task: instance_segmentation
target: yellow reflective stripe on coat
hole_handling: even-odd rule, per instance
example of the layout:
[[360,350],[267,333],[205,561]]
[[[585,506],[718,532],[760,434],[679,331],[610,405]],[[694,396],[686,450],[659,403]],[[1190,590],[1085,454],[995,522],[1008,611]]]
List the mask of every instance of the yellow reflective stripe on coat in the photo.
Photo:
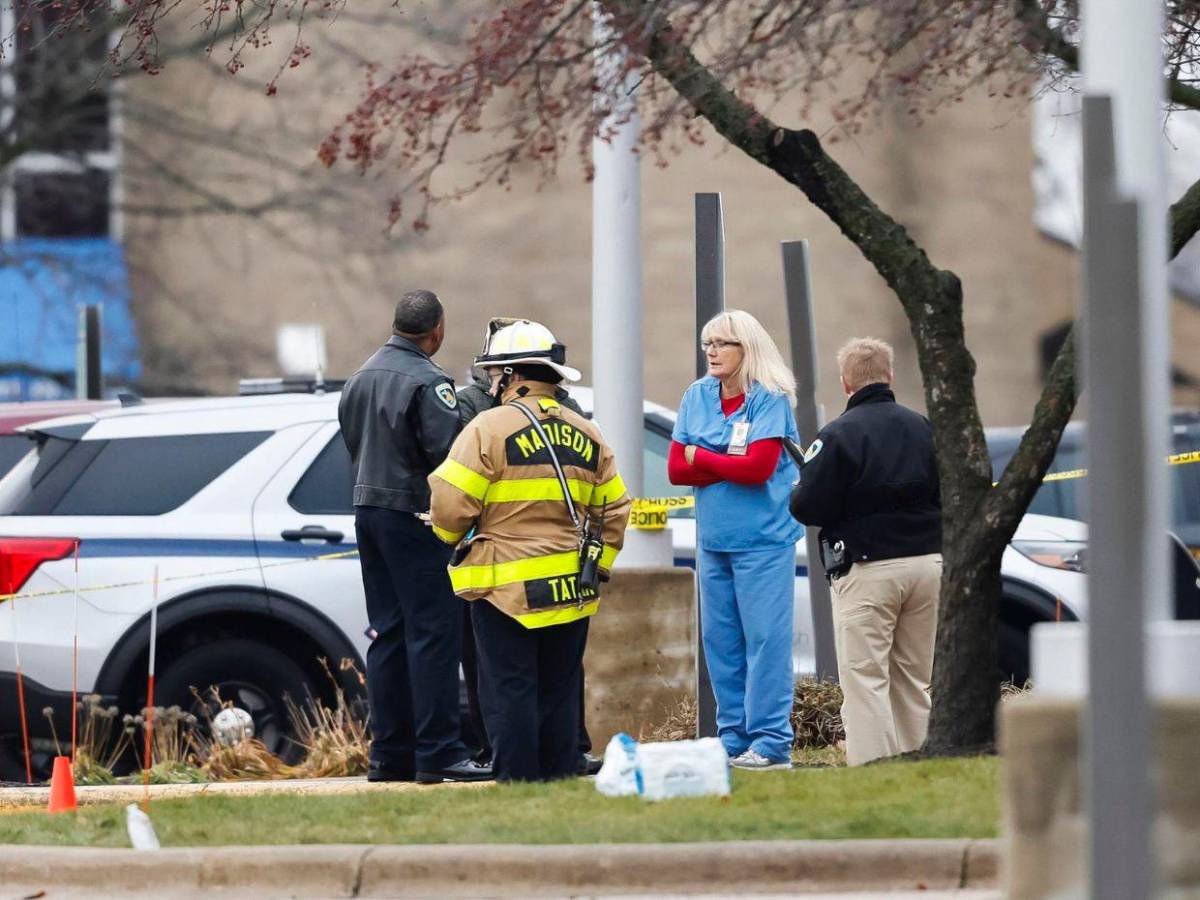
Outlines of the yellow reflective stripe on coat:
[[605,482],[595,487],[591,497],[590,505],[595,506],[618,501],[626,492],[626,487],[619,474]]
[[[509,502],[562,501],[563,497],[561,486],[556,476],[550,478],[504,479],[491,483],[482,501],[486,504]],[[590,483],[568,478],[567,483],[573,500],[588,505],[593,496],[593,487]]]
[[541,610],[513,617],[525,627],[531,629],[564,624],[594,615],[598,610],[599,598],[581,606],[575,605],[564,606],[557,609]]
[[579,552],[573,550],[546,556],[479,566],[461,566],[450,569],[452,588],[457,593],[465,591],[484,591],[509,584],[551,577],[575,574],[579,571]]
[[483,500],[488,490],[490,483],[487,478],[456,461],[451,459],[447,459],[431,473],[478,500]]
[[452,532],[442,528],[435,524],[430,524],[434,533],[439,539],[448,544],[457,544],[465,534],[465,532]]
[[611,570],[619,551],[615,547],[606,544],[603,549],[598,564],[601,569]]

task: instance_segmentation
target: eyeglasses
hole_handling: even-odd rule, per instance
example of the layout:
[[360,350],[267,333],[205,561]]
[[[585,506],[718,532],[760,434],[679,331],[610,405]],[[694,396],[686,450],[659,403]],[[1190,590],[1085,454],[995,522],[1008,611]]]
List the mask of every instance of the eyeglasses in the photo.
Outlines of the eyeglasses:
[[741,346],[740,342],[715,339],[701,341],[701,348],[706,352],[711,349],[722,350],[728,347],[736,347]]

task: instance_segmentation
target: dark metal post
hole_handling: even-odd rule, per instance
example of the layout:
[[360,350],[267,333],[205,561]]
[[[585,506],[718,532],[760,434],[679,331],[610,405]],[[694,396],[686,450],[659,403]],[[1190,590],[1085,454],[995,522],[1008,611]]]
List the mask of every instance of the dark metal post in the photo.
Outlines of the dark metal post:
[[[783,267],[793,369],[797,382],[797,424],[802,440],[806,446],[814,440],[822,424],[816,394],[819,381],[811,287],[808,240],[782,242]],[[817,528],[805,528],[805,536],[808,558],[808,581],[812,614],[816,675],[818,679],[836,681],[838,677],[830,592],[821,563]]]
[[[695,198],[695,285],[696,307],[696,377],[703,377],[707,372],[706,358],[699,345],[701,331],[705,323],[724,310],[724,246],[721,196],[716,193],[696,193]],[[702,640],[702,622],[700,604],[700,552],[697,538],[696,559],[697,564],[696,615],[697,702],[697,737],[716,736],[716,706]]]
[[100,399],[103,393],[101,323],[101,311],[98,305],[87,305],[79,309],[76,363],[76,397],[82,399]]
[[1145,408],[1144,379],[1157,377],[1146,369],[1165,362],[1143,356],[1144,315],[1140,266],[1162,262],[1143,260],[1139,252],[1139,202],[1117,194],[1112,99],[1093,95],[1083,99],[1083,131],[1085,220],[1083,270],[1085,376],[1088,390],[1089,552],[1088,700],[1085,726],[1086,800],[1090,830],[1090,897],[1108,899],[1154,896],[1151,840],[1154,800],[1149,770],[1152,753],[1153,714],[1147,699],[1144,640],[1147,597],[1152,604],[1162,589],[1158,548],[1164,544],[1161,523],[1151,520],[1148,478],[1158,459],[1148,457],[1142,444],[1149,429],[1163,428],[1162,410]]

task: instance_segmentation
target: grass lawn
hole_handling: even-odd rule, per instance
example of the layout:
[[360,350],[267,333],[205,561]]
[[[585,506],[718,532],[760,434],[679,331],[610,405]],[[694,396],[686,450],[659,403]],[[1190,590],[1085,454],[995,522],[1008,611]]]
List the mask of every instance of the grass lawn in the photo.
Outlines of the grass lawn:
[[[999,811],[998,760],[992,757],[883,763],[862,768],[811,768],[761,773],[733,772],[733,792],[729,798],[685,798],[651,804],[638,798],[605,798],[585,779],[545,785],[493,785],[475,789],[425,790],[329,797],[275,796],[239,797],[210,796],[154,802],[151,815],[164,846],[333,843],[565,843],[648,842],[804,838],[995,837]],[[123,806],[82,807],[77,814],[16,813],[0,816],[0,843],[129,846]]]

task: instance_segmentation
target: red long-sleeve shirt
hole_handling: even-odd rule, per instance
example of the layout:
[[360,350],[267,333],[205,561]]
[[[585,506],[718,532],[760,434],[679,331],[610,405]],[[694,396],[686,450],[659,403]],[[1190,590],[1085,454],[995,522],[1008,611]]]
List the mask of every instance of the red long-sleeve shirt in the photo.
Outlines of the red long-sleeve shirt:
[[746,485],[763,484],[770,478],[777,466],[782,450],[782,444],[779,438],[768,438],[750,443],[744,456],[734,456],[713,452],[700,447],[696,448],[693,464],[689,465],[686,460],[684,445],[672,440],[668,458],[668,478],[674,485],[707,486],[723,480]]
[[[707,486],[723,480],[746,485],[763,484],[770,478],[778,463],[782,449],[782,441],[776,437],[750,443],[744,456],[733,456],[716,453],[697,446],[691,465],[687,463],[684,445],[672,440],[668,458],[668,478],[674,485]],[[722,410],[725,416],[729,416],[742,406],[745,400],[744,393],[730,398],[721,398]]]

